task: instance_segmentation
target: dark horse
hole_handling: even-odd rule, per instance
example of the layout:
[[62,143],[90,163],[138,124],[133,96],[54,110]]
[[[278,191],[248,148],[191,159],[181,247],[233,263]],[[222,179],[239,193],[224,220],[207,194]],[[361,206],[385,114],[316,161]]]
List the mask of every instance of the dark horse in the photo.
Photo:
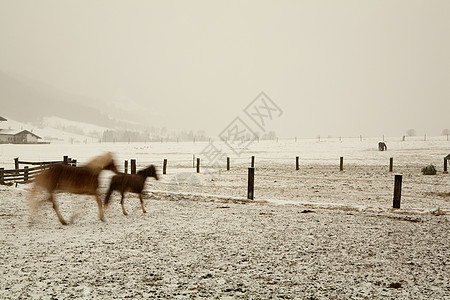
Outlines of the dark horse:
[[114,162],[112,154],[110,152],[95,158],[85,165],[80,167],[76,167],[59,164],[55,165],[39,174],[35,181],[35,183],[30,195],[29,200],[30,205],[35,213],[38,207],[38,203],[35,197],[39,187],[45,190],[49,193],[48,201],[52,202],[55,211],[59,220],[63,225],[67,224],[58,210],[58,206],[53,195],[55,191],[63,191],[71,193],[91,195],[95,196],[98,206],[100,220],[104,221],[104,216],[101,199],[98,194],[97,189],[99,185],[99,175],[102,170],[109,170],[116,173],[118,172]]
[[383,142],[379,142],[378,145],[378,149],[379,151],[383,151],[387,150],[387,146],[385,142],[381,141]]
[[104,202],[105,208],[108,207],[111,194],[115,191],[119,191],[121,194],[121,201],[122,211],[124,215],[128,215],[124,208],[124,194],[128,191],[134,193],[139,194],[139,197],[143,213],[146,213],[143,202],[142,193],[147,177],[154,177],[157,181],[158,178],[155,167],[151,165],[145,169],[141,170],[136,174],[122,174],[124,173],[114,175],[111,180],[109,189],[106,195]]

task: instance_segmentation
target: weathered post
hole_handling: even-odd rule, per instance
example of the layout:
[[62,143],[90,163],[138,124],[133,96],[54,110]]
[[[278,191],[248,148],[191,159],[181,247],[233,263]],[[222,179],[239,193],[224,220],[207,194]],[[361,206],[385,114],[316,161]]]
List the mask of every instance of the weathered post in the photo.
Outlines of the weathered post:
[[29,176],[29,172],[28,168],[30,167],[26,166],[24,168],[24,182],[28,182]]
[[124,173],[127,174],[128,172],[128,160],[125,160],[124,165]]
[[296,170],[299,170],[299,156],[296,156]]
[[248,186],[247,199],[249,199],[253,200],[254,198],[254,168],[252,167],[248,169],[249,173],[248,174]]
[[390,157],[389,172],[393,172],[393,157]]
[[227,171],[231,170],[230,169],[230,157],[227,157]]
[[197,173],[200,173],[200,158],[197,158],[197,170],[196,168]]
[[18,170],[19,168],[19,158],[14,158],[15,164],[15,169]]
[[395,176],[394,190],[393,203],[393,208],[400,208],[401,193],[402,185],[402,175],[398,174],[396,175]]
[[447,168],[448,160],[447,158],[444,158],[444,172],[442,173],[447,174],[448,174]]
[[164,159],[163,164],[163,174],[166,174],[167,163],[167,159]]
[[130,160],[131,166],[131,174],[136,174],[136,159],[132,159]]
[[343,163],[344,157],[341,156],[340,159],[340,171],[343,171]]
[[64,156],[63,157],[63,164],[66,165],[68,164],[68,156],[66,155]]
[[254,168],[255,164],[255,156],[252,156],[251,159],[251,168]]
[[0,168],[0,184],[4,184],[4,168]]

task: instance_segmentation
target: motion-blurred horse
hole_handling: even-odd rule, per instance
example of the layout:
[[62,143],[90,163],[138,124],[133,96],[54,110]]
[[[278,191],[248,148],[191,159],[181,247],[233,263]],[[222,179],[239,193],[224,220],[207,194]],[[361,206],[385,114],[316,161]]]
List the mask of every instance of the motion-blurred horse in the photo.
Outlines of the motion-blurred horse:
[[383,151],[387,150],[387,146],[385,142],[382,141],[378,143],[378,149],[379,151]]
[[104,214],[101,200],[97,191],[99,184],[99,173],[104,170],[109,170],[118,173],[117,169],[115,165],[112,153],[107,152],[103,155],[96,157],[82,167],[76,167],[60,164],[55,165],[45,170],[36,178],[33,189],[30,194],[29,201],[33,214],[37,211],[39,204],[36,198],[36,194],[39,189],[43,189],[49,193],[48,201],[52,202],[54,209],[59,220],[63,226],[67,224],[60,213],[54,195],[54,191],[62,191],[77,194],[82,194],[95,196],[98,206],[100,220],[104,221]]
[[119,191],[121,194],[121,201],[122,211],[124,215],[128,215],[124,207],[124,196],[127,191],[138,194],[140,201],[143,213],[146,213],[143,202],[142,193],[147,177],[153,177],[158,181],[158,176],[156,172],[156,168],[152,165],[151,165],[145,169],[141,170],[136,174],[122,174],[124,173],[114,175],[111,180],[109,189],[106,195],[104,202],[105,208],[109,207],[108,206],[111,195],[114,191]]

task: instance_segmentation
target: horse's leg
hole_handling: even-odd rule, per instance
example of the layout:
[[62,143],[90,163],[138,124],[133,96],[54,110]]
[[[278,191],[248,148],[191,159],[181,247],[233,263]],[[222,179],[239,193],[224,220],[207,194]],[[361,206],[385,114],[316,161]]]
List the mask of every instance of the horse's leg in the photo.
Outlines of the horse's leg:
[[111,185],[105,197],[104,204],[105,209],[107,209],[109,205],[110,198],[114,190],[112,186]]
[[58,206],[54,198],[53,193],[50,193],[50,195],[48,201],[52,202],[53,208],[59,220],[62,225],[67,225],[67,223],[63,218],[58,209]]
[[139,196],[142,209],[143,213],[146,213],[146,209],[145,211],[143,200],[142,195],[143,194],[139,193]]
[[124,215],[128,215],[126,211],[125,212],[124,203],[124,192],[121,192],[121,201],[122,211]]
[[97,192],[95,195],[98,206],[99,212],[99,217],[101,221],[105,221],[104,218],[104,214],[102,204],[102,202]]

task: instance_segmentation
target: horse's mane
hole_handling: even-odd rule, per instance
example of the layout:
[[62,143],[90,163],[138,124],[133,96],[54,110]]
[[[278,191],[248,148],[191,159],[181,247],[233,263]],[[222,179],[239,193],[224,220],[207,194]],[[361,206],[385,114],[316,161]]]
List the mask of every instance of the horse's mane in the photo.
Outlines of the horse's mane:
[[92,170],[93,171],[99,172],[100,171],[105,167],[112,163],[113,163],[113,156],[111,152],[108,152],[104,154],[96,157],[84,165],[84,167],[86,167]]

